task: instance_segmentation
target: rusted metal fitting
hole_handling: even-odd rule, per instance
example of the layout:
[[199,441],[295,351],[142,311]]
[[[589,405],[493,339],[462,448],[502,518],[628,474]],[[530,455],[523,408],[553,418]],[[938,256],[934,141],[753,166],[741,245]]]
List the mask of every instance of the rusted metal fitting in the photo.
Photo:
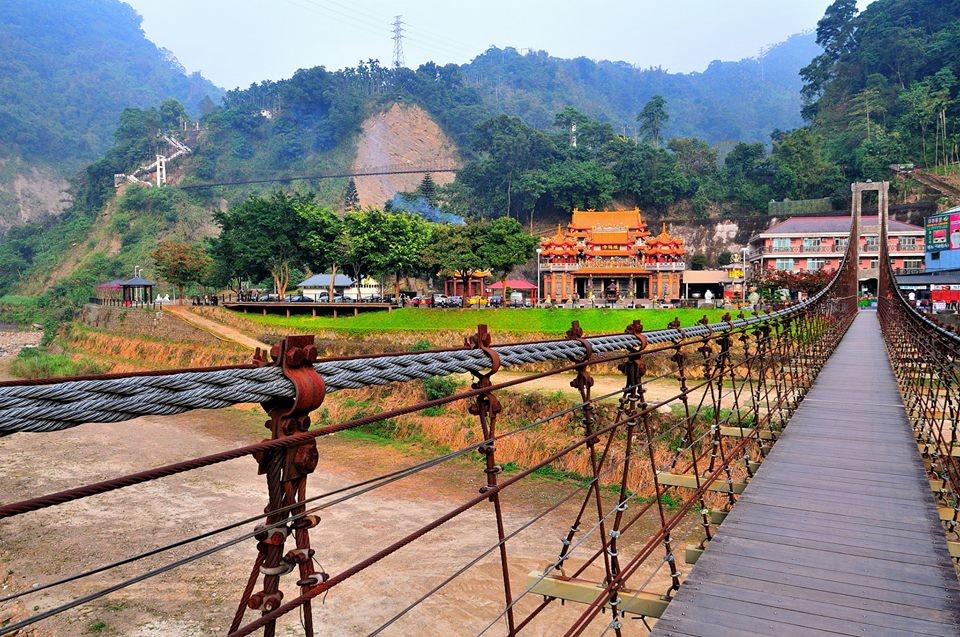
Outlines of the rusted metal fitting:
[[260,524],[255,527],[255,533],[254,537],[260,542],[267,545],[282,545],[289,533],[288,527],[283,526],[267,529],[266,525]]
[[315,528],[321,522],[321,517],[316,515],[305,515],[295,520],[290,526],[295,530]]
[[312,473],[317,467],[319,460],[319,453],[315,444],[310,444],[315,441],[311,441],[303,445],[299,446],[292,450],[292,456],[290,460],[292,472],[300,475]]
[[301,564],[310,561],[315,554],[315,550],[311,548],[299,548],[290,550],[283,558],[284,561],[290,564]]
[[274,365],[281,367],[284,374],[294,385],[297,394],[283,415],[289,417],[307,414],[321,405],[325,396],[325,386],[323,380],[313,367],[318,357],[314,335],[289,335],[281,342],[273,346],[270,353]]
[[295,568],[295,564],[283,560],[279,565],[273,567],[269,567],[262,565],[259,570],[262,575],[269,576],[279,576],[284,575],[290,572]]
[[328,573],[322,571],[320,572],[311,574],[297,581],[297,586],[304,587],[312,587],[322,582],[326,582],[330,577]]
[[571,322],[571,327],[566,333],[566,337],[571,340],[575,340],[581,344],[585,349],[585,353],[580,362],[584,362],[590,359],[593,354],[593,345],[589,340],[585,338],[585,333],[577,320]]
[[465,339],[464,345],[473,349],[480,349],[490,358],[491,364],[489,372],[482,375],[489,377],[498,371],[500,367],[500,359],[498,353],[491,348],[492,339],[486,324],[479,324],[477,332],[470,337]]
[[265,591],[261,591],[250,596],[247,603],[248,608],[253,610],[270,611],[274,610],[280,606],[282,601],[283,594],[280,590],[273,593],[268,593]]

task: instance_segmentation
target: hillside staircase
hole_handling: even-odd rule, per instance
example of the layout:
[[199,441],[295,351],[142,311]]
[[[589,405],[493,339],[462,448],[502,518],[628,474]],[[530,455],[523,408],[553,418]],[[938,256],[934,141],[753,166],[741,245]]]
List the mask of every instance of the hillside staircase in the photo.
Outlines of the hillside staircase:
[[[118,188],[124,183],[135,183],[149,187],[154,185],[159,186],[166,184],[166,173],[167,163],[175,160],[184,155],[192,153],[192,149],[171,135],[167,134],[160,134],[159,138],[166,142],[168,146],[174,150],[171,154],[165,155],[158,153],[154,162],[140,167],[131,174],[119,173],[114,174],[114,187]],[[148,177],[153,174],[153,178]]]

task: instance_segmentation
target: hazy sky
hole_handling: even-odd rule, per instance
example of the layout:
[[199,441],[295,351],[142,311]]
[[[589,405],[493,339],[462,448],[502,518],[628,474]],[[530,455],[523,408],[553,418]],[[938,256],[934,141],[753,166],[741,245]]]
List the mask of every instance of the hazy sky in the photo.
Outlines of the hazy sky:
[[[143,16],[143,29],[153,42],[172,51],[190,72],[198,71],[217,84],[226,88],[247,87],[251,82],[287,78],[297,69],[321,65],[331,70],[355,65],[359,59],[375,58],[388,65],[393,61],[393,16],[402,14],[404,64],[412,69],[425,61],[466,63],[490,46],[541,49],[557,57],[621,60],[643,67],[660,66],[675,72],[703,71],[712,59],[733,60],[756,56],[762,47],[782,41],[791,34],[812,29],[832,0],[595,0],[589,3],[570,0],[484,0],[468,2],[417,0],[143,0],[125,0]],[[858,0],[861,9],[871,0]]]

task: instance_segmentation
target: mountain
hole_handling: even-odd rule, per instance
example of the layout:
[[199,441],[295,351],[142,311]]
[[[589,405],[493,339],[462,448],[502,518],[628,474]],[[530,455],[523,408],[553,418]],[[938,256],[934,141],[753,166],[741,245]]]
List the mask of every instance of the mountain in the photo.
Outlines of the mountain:
[[912,163],[955,174],[960,158],[960,25],[960,0],[874,0],[860,13],[854,0],[835,0],[818,24],[817,36],[825,51],[803,69],[805,109],[813,130],[826,139],[830,156],[848,176],[878,180],[888,178],[890,164]]
[[658,68],[640,69],[624,62],[596,61],[585,58],[569,60],[552,57],[542,50],[522,55],[512,48],[491,48],[460,69],[467,83],[477,89],[487,109],[518,116],[531,126],[546,128],[553,124],[554,115],[569,105],[592,117],[611,124],[615,131],[630,134],[637,127],[636,116],[651,97],[659,94],[665,98],[670,119],[664,137],[700,137],[712,143],[725,141],[768,142],[774,129],[786,130],[802,125],[799,71],[821,52],[813,34],[799,34],[771,48],[760,58],[749,58],[734,62],[713,61],[703,73],[670,73]]
[[[72,203],[58,222],[34,223],[11,229],[0,242],[0,291],[17,288],[32,294],[53,285],[58,296],[82,298],[91,280],[116,278],[135,265],[146,265],[153,247],[159,239],[197,240],[214,232],[212,213],[251,194],[282,186],[262,180],[292,178],[284,187],[317,191],[321,203],[338,206],[348,180],[310,180],[303,176],[345,171],[357,160],[363,122],[404,104],[420,106],[450,140],[450,155],[489,165],[481,140],[484,130],[497,136],[502,123],[545,152],[543,174],[536,173],[517,191],[531,197],[542,176],[549,207],[568,209],[579,201],[573,191],[561,197],[555,193],[576,188],[581,164],[586,163],[595,176],[611,160],[632,171],[631,184],[643,182],[646,168],[675,162],[664,148],[650,154],[642,143],[612,151],[604,161],[563,152],[563,133],[553,126],[555,114],[576,108],[602,123],[584,127],[581,154],[596,153],[588,138],[620,144],[613,134],[636,125],[636,116],[651,95],[663,94],[670,117],[665,136],[699,136],[715,142],[730,139],[768,140],[773,129],[790,127],[800,120],[797,69],[819,51],[802,35],[771,50],[762,61],[715,62],[702,74],[672,74],[657,70],[640,70],[623,63],[557,59],[541,53],[522,55],[511,49],[490,49],[465,66],[425,64],[416,69],[391,69],[371,60],[338,72],[319,67],[298,70],[290,79],[262,82],[224,94],[197,75],[187,77],[169,52],[159,50],[144,38],[137,13],[115,0],[77,0],[57,9],[37,0],[0,8],[0,44],[7,73],[0,75],[0,133],[14,142],[0,152],[0,215],[5,205],[14,209],[13,219],[24,220],[24,183],[47,174],[61,180],[33,198],[45,212],[53,212],[66,175],[92,159],[71,181]],[[113,176],[149,163],[156,151],[158,129],[177,131],[179,105],[168,98],[181,101],[193,115],[202,110],[202,126],[184,139],[194,151],[167,168],[171,185],[243,184],[224,188],[146,189],[135,185],[114,189]],[[683,177],[677,184],[658,184],[656,198],[665,203],[697,191],[710,201],[727,195],[699,179]],[[515,114],[546,132],[525,132],[526,125],[492,121]],[[399,151],[400,162],[418,163]],[[662,181],[676,172],[660,170]],[[13,202],[3,191],[18,193]]]
[[141,28],[141,18],[131,7],[116,0],[72,0],[63,3],[50,0],[19,0],[0,3],[0,139],[5,140],[0,149],[0,230],[14,222],[30,220],[66,207],[65,178],[103,154],[111,146],[120,113],[126,108],[156,106],[170,97],[179,101],[193,114],[199,114],[205,104],[209,110],[224,92],[198,74],[187,75],[171,53],[158,48],[146,38]]

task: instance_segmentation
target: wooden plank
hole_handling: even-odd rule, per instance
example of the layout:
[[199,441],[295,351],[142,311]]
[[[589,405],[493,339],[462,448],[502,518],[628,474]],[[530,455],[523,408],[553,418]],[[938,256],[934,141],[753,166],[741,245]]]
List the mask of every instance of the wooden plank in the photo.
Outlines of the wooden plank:
[[705,549],[695,544],[688,544],[685,549],[685,563],[691,565],[696,564],[703,553]]
[[[531,571],[527,578],[527,588],[533,593],[547,597],[586,604],[593,603],[603,591],[603,587],[595,582],[574,578],[549,575],[545,577],[541,571]],[[619,607],[622,611],[638,615],[659,618],[670,603],[662,595],[641,591],[635,591],[624,588],[619,591],[619,596],[622,602]],[[605,606],[610,607],[609,602]]]
[[753,438],[763,440],[775,440],[779,437],[779,432],[768,430],[761,430],[758,432],[754,428],[731,426],[723,426],[719,428],[721,436],[737,438]]
[[[697,479],[695,475],[690,475],[663,473],[657,473],[657,479],[660,484],[666,486],[672,486],[693,489],[697,489]],[[741,494],[747,485],[741,482],[733,482],[728,485],[724,476],[720,476],[712,483],[706,489],[714,492]],[[701,485],[708,479],[704,477],[700,479]]]

